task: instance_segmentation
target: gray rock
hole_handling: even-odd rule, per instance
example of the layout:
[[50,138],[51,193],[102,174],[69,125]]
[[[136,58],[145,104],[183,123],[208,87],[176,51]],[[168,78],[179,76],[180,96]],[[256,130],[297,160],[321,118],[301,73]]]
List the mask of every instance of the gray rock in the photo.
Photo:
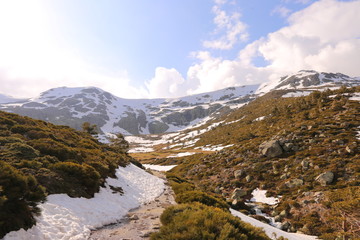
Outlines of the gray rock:
[[138,216],[134,214],[134,215],[129,216],[129,220],[137,220],[140,218]]
[[287,217],[288,215],[286,211],[287,210],[282,210],[284,211],[281,211],[279,215],[282,217]]
[[271,158],[279,156],[284,153],[283,149],[279,143],[279,141],[277,140],[272,140],[264,142],[259,146],[260,153],[267,157]]
[[244,170],[240,169],[241,170],[235,170],[234,172],[234,176],[235,178],[239,178],[243,176],[244,174]]
[[287,221],[285,221],[285,222],[281,224],[280,229],[286,231],[290,228],[291,224]]
[[319,182],[322,186],[325,186],[333,182],[334,178],[334,173],[330,171],[323,173],[316,177],[315,180]]
[[354,153],[354,151],[351,147],[347,146],[346,145],[346,149],[345,149],[347,153],[352,154]]
[[309,167],[309,162],[307,160],[303,160],[301,163],[302,168],[303,170],[307,170]]
[[280,215],[278,215],[274,217],[274,221],[277,222],[281,222],[282,219]]
[[247,195],[247,194],[246,190],[240,188],[236,188],[233,192],[231,196],[231,199],[240,201],[243,199],[241,198]]
[[303,185],[304,181],[301,179],[292,179],[286,182],[285,181],[285,185],[289,188],[292,188],[297,187]]
[[247,175],[245,179],[246,179],[246,182],[250,182],[252,179],[253,178],[249,175]]
[[289,152],[289,151],[293,151],[294,147],[294,144],[292,143],[284,143],[286,144],[282,145],[284,151]]

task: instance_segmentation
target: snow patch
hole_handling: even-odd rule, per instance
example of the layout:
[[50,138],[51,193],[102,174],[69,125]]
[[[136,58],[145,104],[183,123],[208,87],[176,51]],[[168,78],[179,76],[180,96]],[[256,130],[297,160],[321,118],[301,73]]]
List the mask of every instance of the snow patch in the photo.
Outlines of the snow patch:
[[164,166],[160,165],[144,164],[143,165],[144,167],[148,169],[159,171],[168,171],[177,166],[178,165],[170,165]]
[[216,146],[208,145],[203,146],[194,148],[196,149],[200,149],[204,151],[219,151],[229,147],[234,146],[234,144],[229,144],[231,145],[222,146],[221,144],[219,145],[214,145]]
[[[39,205],[42,212],[40,216],[36,217],[37,225],[26,231],[23,229],[8,233],[3,240],[22,240],[69,239],[73,240],[86,239],[90,236],[90,230],[95,229],[108,224],[114,223],[121,219],[129,210],[138,207],[139,205],[153,200],[162,193],[165,187],[163,180],[152,175],[139,168],[131,164],[124,168],[119,167],[116,172],[117,179],[113,178],[107,178],[105,186],[91,199],[81,198],[71,198],[65,194],[57,194],[49,195],[46,202]],[[109,186],[120,187],[124,190],[124,194],[114,193]]]
[[295,92],[291,92],[287,93],[282,96],[283,98],[296,97],[306,96],[310,95],[311,91],[297,91]]
[[255,188],[257,189],[253,190],[252,195],[253,196],[250,200],[251,202],[264,203],[270,205],[274,205],[278,203],[279,203],[279,198],[273,197],[266,197],[266,194],[267,190],[260,190],[259,188]]
[[171,155],[167,157],[169,158],[181,157],[193,155],[197,153],[193,152],[185,152],[183,153],[179,153],[175,155]]
[[253,121],[261,121],[265,119],[265,116],[262,116],[257,118]]
[[282,236],[290,240],[314,240],[319,239],[315,236],[311,236],[303,234],[295,233],[290,233],[286,232],[274,227],[262,222],[248,216],[240,212],[233,209],[230,209],[231,213],[235,216],[240,218],[241,220],[250,224],[257,227],[263,228],[263,229],[267,235],[268,236],[273,239],[277,239],[275,238],[278,237]]
[[153,148],[147,147],[135,147],[137,148],[133,148],[128,151],[128,153],[139,153],[143,152],[141,153],[149,152],[153,152],[154,150]]
[[354,93],[352,97],[349,98],[349,100],[360,101],[360,93]]

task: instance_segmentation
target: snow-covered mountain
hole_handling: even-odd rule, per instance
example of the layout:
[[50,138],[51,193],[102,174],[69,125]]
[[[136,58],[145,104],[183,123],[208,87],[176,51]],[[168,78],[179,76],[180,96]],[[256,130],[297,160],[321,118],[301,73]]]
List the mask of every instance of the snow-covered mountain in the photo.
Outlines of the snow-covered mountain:
[[334,87],[338,87],[344,85],[348,87],[358,85],[360,84],[360,77],[350,77],[341,73],[331,73],[319,72],[312,70],[302,70],[295,74],[285,76],[280,78],[275,81],[268,82],[261,85],[257,91],[257,93],[266,93],[272,90],[297,89],[304,90],[308,89],[310,90],[314,90],[314,87],[319,89],[323,88]]
[[301,71],[295,74],[283,77],[278,80],[260,85],[253,85],[237,87],[232,87],[212,92],[171,99],[124,99],[115,96],[98,88],[91,87],[85,88],[70,88],[64,87],[51,89],[42,93],[38,97],[26,100],[6,102],[0,100],[0,110],[11,112],[51,122],[55,124],[67,125],[80,130],[83,122],[89,122],[98,126],[102,133],[122,133],[126,135],[153,134],[182,130],[199,122],[204,119],[226,113],[247,103],[258,96],[273,90],[289,90],[304,91],[332,87],[360,85],[360,78],[354,78],[338,73],[321,73],[314,71]]
[[120,132],[127,135],[131,135],[155,133],[162,133],[168,131],[176,131],[187,127],[212,114],[217,114],[220,112],[227,112],[233,108],[238,107],[256,98],[254,93],[259,86],[255,85],[251,86],[233,87],[213,92],[171,99],[125,99],[117,97],[100,89],[92,87],[86,88],[70,88],[64,87],[52,89],[42,93],[37,97],[22,102],[12,103],[0,104],[0,109],[6,111],[28,116],[34,118],[48,121],[57,124],[68,125],[75,128],[80,129],[83,122],[87,121],[98,126],[103,133],[115,133]]

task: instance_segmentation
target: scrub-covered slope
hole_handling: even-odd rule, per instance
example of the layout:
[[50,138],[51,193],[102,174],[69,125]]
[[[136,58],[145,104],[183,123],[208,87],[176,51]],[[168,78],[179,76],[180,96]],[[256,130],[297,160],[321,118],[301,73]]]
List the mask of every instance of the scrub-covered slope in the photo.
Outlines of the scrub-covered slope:
[[[284,230],[294,232],[299,231],[312,235],[320,235],[324,239],[334,239],[338,236],[350,236],[354,239],[359,237],[360,173],[360,146],[359,137],[360,115],[359,88],[344,88],[320,92],[316,91],[305,97],[281,98],[287,91],[275,91],[258,98],[247,105],[217,121],[223,122],[210,130],[198,136],[199,140],[190,148],[221,145],[233,145],[213,154],[203,155],[199,154],[167,160],[171,164],[179,164],[172,172],[189,179],[204,191],[223,195],[234,208],[247,209],[243,202],[251,197],[251,193],[255,188],[266,189],[270,196],[281,196],[279,205],[261,207],[264,212],[274,217]],[[192,131],[201,131],[202,127]]]
[[[93,197],[107,177],[115,177],[115,170],[120,166],[126,166],[131,158],[118,146],[112,146],[101,144],[90,135],[84,132],[76,131],[66,126],[57,126],[43,121],[35,120],[10,113],[0,112],[0,237],[12,230],[31,227],[35,222],[34,215],[39,212],[37,204],[45,200],[47,194],[65,193],[72,197]],[[123,191],[119,188],[114,188],[114,191]]]

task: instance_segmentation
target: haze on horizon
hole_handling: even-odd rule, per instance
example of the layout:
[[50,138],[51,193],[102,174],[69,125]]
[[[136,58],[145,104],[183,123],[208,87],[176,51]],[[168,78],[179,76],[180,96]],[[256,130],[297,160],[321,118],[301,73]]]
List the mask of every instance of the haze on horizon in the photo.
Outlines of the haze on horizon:
[[227,0],[181,0],[171,1],[161,0],[151,1],[139,0],[110,1],[103,2],[94,0],[64,1],[29,0],[2,0],[0,4],[0,93],[17,97],[32,97],[48,89],[61,86],[74,87],[94,86],[124,98],[150,98],[173,97],[221,89],[227,87],[254,84],[276,79],[284,75],[306,69],[329,72],[339,72],[352,76],[360,76],[360,29],[357,25],[360,21],[360,0],[271,0],[267,1]]

